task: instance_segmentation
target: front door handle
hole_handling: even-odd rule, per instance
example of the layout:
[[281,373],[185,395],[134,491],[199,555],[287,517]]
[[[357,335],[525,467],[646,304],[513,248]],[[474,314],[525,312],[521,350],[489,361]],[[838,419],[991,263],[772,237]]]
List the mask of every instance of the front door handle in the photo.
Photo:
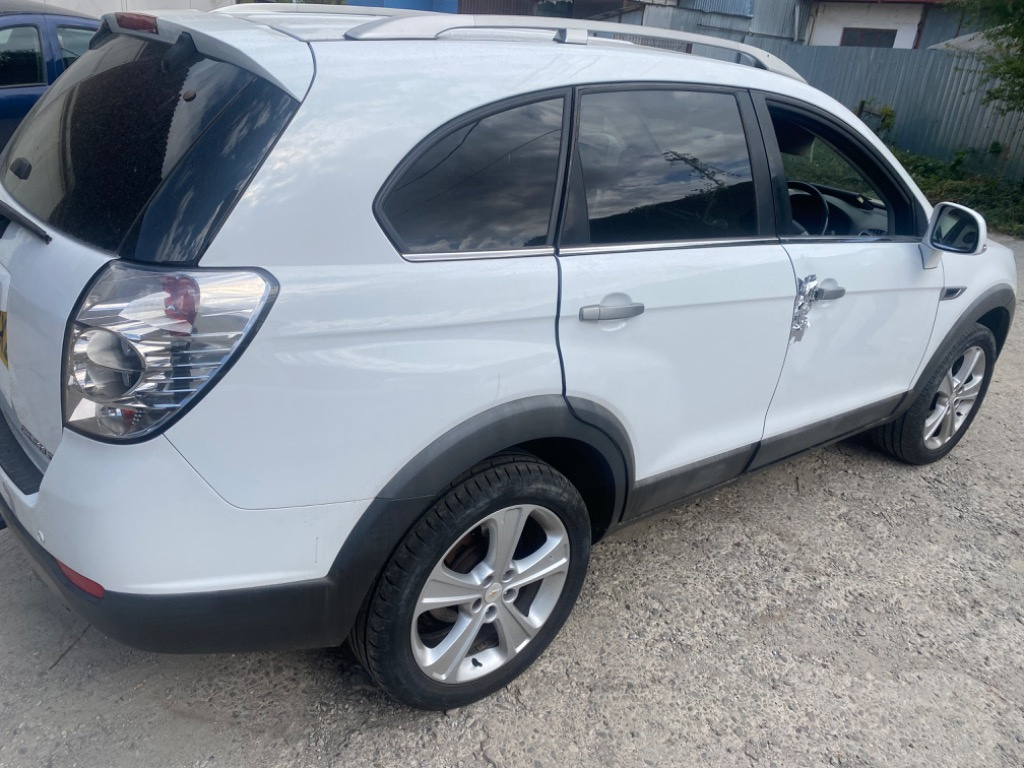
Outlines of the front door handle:
[[842,287],[827,288],[815,287],[811,296],[813,301],[828,301],[840,299],[845,295],[846,289]]
[[643,303],[636,302],[631,304],[613,306],[605,305],[590,305],[579,308],[579,320],[588,322],[597,321],[624,319],[638,316],[644,312],[645,308]]

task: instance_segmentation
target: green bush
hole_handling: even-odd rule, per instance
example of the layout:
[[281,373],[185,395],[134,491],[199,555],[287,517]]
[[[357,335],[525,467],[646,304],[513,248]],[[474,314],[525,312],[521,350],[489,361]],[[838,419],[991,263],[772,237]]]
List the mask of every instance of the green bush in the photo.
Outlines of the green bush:
[[893,148],[894,153],[932,203],[947,201],[958,203],[979,211],[985,218],[990,229],[1017,237],[1024,237],[1024,184],[994,177],[965,171],[963,167],[966,153],[959,151],[951,162],[940,161]]

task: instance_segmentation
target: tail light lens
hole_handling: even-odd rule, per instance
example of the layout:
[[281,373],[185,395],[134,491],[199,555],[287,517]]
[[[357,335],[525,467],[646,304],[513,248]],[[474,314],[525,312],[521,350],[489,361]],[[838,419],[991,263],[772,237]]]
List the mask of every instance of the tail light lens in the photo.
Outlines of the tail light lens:
[[65,353],[64,417],[66,426],[87,435],[112,440],[130,440],[148,437],[167,426],[201,396],[237,357],[262,320],[278,290],[275,281],[263,272],[252,270],[163,270],[114,261],[104,268],[81,301],[70,323]]
[[146,14],[126,12],[117,12],[114,14],[116,23],[120,29],[146,32],[154,34],[158,34],[158,21],[156,17]]

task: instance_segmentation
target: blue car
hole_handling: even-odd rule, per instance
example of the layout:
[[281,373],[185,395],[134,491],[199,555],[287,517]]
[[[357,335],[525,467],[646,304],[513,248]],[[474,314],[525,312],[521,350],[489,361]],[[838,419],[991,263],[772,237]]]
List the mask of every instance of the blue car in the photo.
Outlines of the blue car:
[[97,19],[79,12],[27,0],[0,0],[0,147],[4,146],[25,115],[48,86],[76,59],[88,49],[89,41],[100,25]]

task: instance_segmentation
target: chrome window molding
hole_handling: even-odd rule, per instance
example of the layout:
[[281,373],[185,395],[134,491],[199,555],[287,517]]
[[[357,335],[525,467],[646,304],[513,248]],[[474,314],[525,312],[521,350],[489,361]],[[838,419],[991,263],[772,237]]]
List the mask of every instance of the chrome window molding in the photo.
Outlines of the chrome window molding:
[[845,236],[785,236],[779,241],[784,245],[790,244],[825,243],[848,243],[881,244],[890,243],[895,244],[904,243],[917,244],[921,243],[921,239],[913,236],[880,236],[862,237],[843,235]]
[[773,237],[755,237],[748,238],[656,242],[607,245],[588,245],[564,247],[559,249],[558,255],[563,256],[641,252],[664,250],[671,250],[752,245],[778,245],[780,240]]
[[555,256],[555,248],[549,247],[482,251],[446,252],[422,253],[402,253],[402,258],[411,262],[428,262],[462,260],[496,259],[549,256]]

